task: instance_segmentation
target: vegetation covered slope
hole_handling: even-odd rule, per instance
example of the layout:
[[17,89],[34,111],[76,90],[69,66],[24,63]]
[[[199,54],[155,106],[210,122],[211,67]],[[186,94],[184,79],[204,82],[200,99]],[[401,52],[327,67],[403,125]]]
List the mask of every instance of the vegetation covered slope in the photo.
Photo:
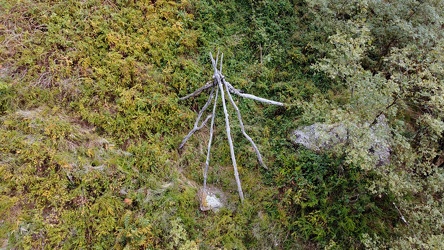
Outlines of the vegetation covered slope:
[[[443,79],[444,51],[442,1],[280,1],[263,0],[227,1],[144,1],[106,0],[64,1],[0,0],[0,245],[6,248],[23,249],[81,249],[85,248],[150,249],[274,249],[415,248],[434,249],[443,247],[443,157],[444,106]],[[228,205],[218,212],[200,212],[196,194],[203,180],[202,173],[208,131],[199,132],[189,141],[181,155],[177,151],[178,144],[191,127],[196,113],[203,104],[207,96],[181,102],[177,99],[201,86],[213,76],[207,54],[219,49],[224,53],[224,72],[230,83],[249,93],[287,103],[287,108],[274,107],[243,100],[237,100],[249,133],[262,151],[269,170],[261,169],[256,162],[254,152],[237,127],[233,131],[240,173],[246,199],[243,204],[238,201],[223,125],[223,114],[218,114],[214,146],[208,182],[226,192]],[[291,130],[314,122],[343,123],[354,128],[345,146],[321,153],[294,147],[286,137]],[[391,158],[390,165],[376,167],[367,150],[371,139],[367,128],[381,115],[386,116],[390,130]]]

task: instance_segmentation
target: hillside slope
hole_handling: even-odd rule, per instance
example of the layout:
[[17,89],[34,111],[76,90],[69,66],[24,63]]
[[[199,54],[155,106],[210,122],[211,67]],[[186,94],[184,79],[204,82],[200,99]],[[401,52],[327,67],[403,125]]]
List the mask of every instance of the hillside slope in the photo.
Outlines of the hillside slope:
[[[443,1],[438,1],[294,1],[250,0],[211,1],[199,0],[167,1],[86,0],[80,1],[41,0],[0,0],[0,247],[8,249],[275,249],[413,248],[436,249],[443,248],[444,116],[444,74]],[[208,93],[180,102],[179,97],[192,92],[210,80],[213,73],[208,53],[224,52],[224,76],[236,87],[248,93],[286,103],[285,108],[235,98],[247,130],[261,151],[269,170],[260,167],[250,143],[244,139],[238,124],[233,125],[232,132],[245,198],[243,204],[238,199],[224,126],[223,111],[218,110],[208,184],[224,193],[225,207],[216,212],[200,211],[197,195],[202,183],[209,130],[206,126],[189,140],[183,151],[178,151],[179,143],[192,127],[197,113],[204,104]],[[293,145],[289,137],[293,130],[313,124],[343,124],[348,128],[346,144],[327,150],[315,151]],[[378,166],[370,156],[371,128],[380,117],[386,117],[390,148],[390,164]],[[231,119],[236,120],[234,109],[229,109]]]

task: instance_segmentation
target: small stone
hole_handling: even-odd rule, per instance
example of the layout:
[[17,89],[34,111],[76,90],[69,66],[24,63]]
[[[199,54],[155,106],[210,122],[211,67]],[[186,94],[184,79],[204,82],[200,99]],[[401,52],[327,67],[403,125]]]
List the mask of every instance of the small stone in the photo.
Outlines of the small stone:
[[213,187],[209,188],[207,187],[206,191],[203,188],[199,190],[198,195],[200,206],[200,210],[203,211],[207,211],[211,210],[216,212],[221,208],[224,206],[224,197],[223,192]]

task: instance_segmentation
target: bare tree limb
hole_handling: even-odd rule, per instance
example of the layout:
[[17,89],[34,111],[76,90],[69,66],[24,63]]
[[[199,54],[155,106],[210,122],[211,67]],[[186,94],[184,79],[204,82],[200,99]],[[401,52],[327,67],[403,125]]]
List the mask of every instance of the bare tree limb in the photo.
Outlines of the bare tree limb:
[[214,86],[214,82],[210,81],[206,83],[206,84],[195,91],[193,93],[189,94],[186,96],[179,98],[179,100],[185,100],[189,98],[197,96],[203,91],[213,86]]
[[393,201],[392,204],[394,205],[398,212],[402,221],[407,225],[409,225],[408,221],[407,221],[403,215],[400,210]]
[[212,116],[213,115],[208,115],[205,120],[204,120],[200,126],[195,126],[188,134],[183,140],[180,145],[179,148],[180,149],[182,149],[185,144],[192,135],[197,131],[203,128],[207,122]]
[[[274,101],[248,94],[241,93],[238,89],[234,88],[225,78],[222,74],[223,64],[223,52],[221,55],[218,50],[216,57],[216,61],[213,57],[211,52],[209,53],[213,69],[214,69],[213,80],[207,83],[192,93],[179,99],[182,100],[197,96],[203,91],[211,88],[211,92],[207,101],[200,111],[196,120],[193,128],[183,140],[179,147],[180,150],[187,141],[196,131],[201,129],[211,117],[210,136],[208,143],[204,172],[204,191],[207,187],[207,178],[211,154],[211,149],[214,133],[214,126],[219,90],[222,101],[223,110],[225,118],[225,125],[228,143],[230,150],[230,155],[232,162],[236,184],[241,202],[243,202],[244,198],[236,160],[229,118],[225,96],[225,90],[231,104],[236,112],[241,129],[243,135],[250,143],[254,149],[261,167],[268,169],[264,163],[262,157],[258,148],[250,136],[246,133],[240,110],[234,101],[231,94],[235,94],[242,97],[269,104],[281,106],[285,106],[285,104],[280,102]],[[216,94],[213,106],[212,114],[208,115],[204,121],[198,126],[203,114],[208,107],[212,100],[214,95],[215,90]],[[219,59],[219,53],[220,55],[220,62]]]
[[269,104],[280,106],[285,106],[285,104],[283,103],[259,97],[249,94],[242,93],[237,89],[232,86],[229,82],[224,80],[226,84],[228,87],[228,91],[233,94],[235,94],[239,96],[257,101]]
[[[252,139],[245,131],[245,130],[241,114],[239,109],[233,99],[229,91],[228,92],[228,87],[226,83],[225,85],[227,92],[228,97],[237,114],[238,119],[241,129],[242,132],[245,138],[250,142],[256,153],[258,160],[262,167],[263,167],[266,169],[268,169],[266,165],[264,163],[262,159],[262,157],[259,150],[256,145]],[[224,81],[223,78],[222,81]]]
[[[222,67],[223,63],[222,65],[223,61],[223,52],[221,55],[220,67],[219,72],[221,76],[222,74]],[[216,64],[217,66],[217,61]]]
[[210,136],[208,144],[208,148],[207,153],[205,166],[204,173],[204,191],[206,190],[207,176],[209,166],[210,158],[210,153],[211,147],[214,131],[214,126],[215,114],[217,105],[218,93],[219,88],[216,88],[216,92],[215,96],[213,109],[212,114],[210,129]]
[[[219,56],[220,50],[218,49],[215,62],[214,64],[217,65],[219,61]],[[211,56],[211,53],[210,54]]]
[[238,171],[235,156],[233,142],[231,136],[229,117],[225,101],[224,92],[222,85],[223,84],[219,74],[218,74],[217,70],[217,66],[210,52],[210,54],[211,60],[214,68],[214,72],[215,72],[214,76],[218,84],[220,92],[221,92],[221,97],[223,106],[223,110],[225,115],[226,131],[228,141],[230,149],[230,153],[232,161],[234,172],[235,178],[237,185],[239,196],[242,203],[244,199],[244,197]]
[[[217,74],[217,61],[214,60],[214,59],[211,52],[209,53],[210,55],[210,57],[214,71],[213,79],[217,80],[216,79],[215,77]],[[216,60],[217,60],[218,56],[218,53],[217,56]]]
[[203,107],[199,112],[198,116],[196,120],[193,128],[183,140],[180,145],[178,150],[182,149],[185,144],[188,140],[194,133],[202,128],[206,123],[211,116],[212,115],[207,116],[207,118],[203,121],[201,125],[199,127],[199,122],[201,118],[203,113],[207,108],[211,102],[213,95],[214,90],[213,88],[208,99],[206,103]]
[[398,94],[397,96],[395,96],[392,102],[392,104],[391,102],[388,106],[387,105],[385,109],[380,111],[376,117],[375,117],[373,121],[369,126],[370,127],[375,126],[373,125],[377,124],[378,120],[379,117],[384,114],[384,111],[386,111],[392,107],[392,106],[396,104],[399,98]]

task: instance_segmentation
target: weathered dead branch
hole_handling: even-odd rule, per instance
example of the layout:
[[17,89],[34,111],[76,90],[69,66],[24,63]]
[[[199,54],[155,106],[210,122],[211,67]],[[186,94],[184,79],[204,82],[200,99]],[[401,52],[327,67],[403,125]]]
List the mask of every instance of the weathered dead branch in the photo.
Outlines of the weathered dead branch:
[[[227,138],[230,150],[230,155],[232,162],[234,173],[240,200],[243,201],[244,197],[236,161],[233,141],[232,137],[228,111],[225,96],[225,91],[231,104],[236,112],[242,133],[246,139],[250,142],[256,153],[260,165],[267,169],[258,148],[251,137],[246,133],[242,118],[241,113],[231,95],[234,94],[239,96],[268,104],[280,106],[285,106],[284,103],[274,101],[248,94],[242,93],[231,85],[225,78],[222,73],[223,59],[223,54],[221,54],[221,58],[219,63],[219,53],[218,52],[215,60],[210,52],[210,57],[214,72],[213,77],[213,81],[208,82],[203,86],[187,96],[180,98],[181,101],[191,97],[195,97],[202,93],[203,91],[211,88],[211,92],[207,101],[199,113],[193,128],[183,140],[179,147],[181,149],[192,135],[203,127],[211,117],[210,136],[208,143],[206,159],[204,171],[204,191],[207,186],[207,176],[209,167],[211,152],[211,148],[214,131],[214,124],[216,112],[219,90],[222,103],[222,105],[225,118],[225,126]],[[200,120],[203,114],[213,99],[214,91],[216,91],[216,95],[214,101],[212,113],[199,125]],[[219,65],[219,70],[217,69],[218,63]]]
[[241,199],[242,202],[244,199],[242,188],[237,167],[237,163],[235,157],[233,142],[231,136],[231,132],[229,120],[229,116],[226,105],[223,87],[223,83],[221,78],[221,74],[218,74],[217,67],[216,63],[212,57],[211,53],[210,52],[211,60],[212,60],[215,73],[214,77],[218,84],[219,89],[221,93],[221,96],[225,118],[226,128],[227,139],[229,144],[231,157],[233,166],[235,179],[237,186],[240,199]]
[[228,81],[225,81],[226,84],[230,93],[232,93],[238,95],[238,96],[250,99],[268,104],[280,106],[285,106],[285,104],[283,103],[259,97],[249,94],[242,93],[237,89],[232,86]]
[[208,82],[203,86],[198,89],[194,92],[190,94],[189,94],[186,96],[179,98],[179,100],[185,100],[189,98],[197,96],[202,92],[205,90],[206,90],[214,86],[214,82],[210,81]]
[[204,172],[204,190],[206,190],[207,175],[209,166],[210,159],[210,155],[211,147],[214,131],[214,124],[216,108],[217,107],[218,91],[220,89],[216,89],[216,91],[213,108],[211,121],[210,128],[210,138],[209,138],[207,154],[205,167]]
[[237,114],[237,115],[241,130],[245,138],[250,142],[256,153],[258,160],[262,167],[263,167],[266,169],[268,169],[266,165],[264,163],[262,159],[262,157],[256,145],[250,136],[246,133],[243,122],[242,117],[240,111],[234,101],[229,91],[228,92],[228,87],[226,83],[225,86],[227,90],[227,94],[231,103],[235,110]]
[[193,128],[183,140],[180,145],[178,149],[182,149],[185,144],[190,137],[197,131],[201,129],[206,123],[211,116],[210,114],[205,120],[204,120],[200,126],[198,125],[202,115],[209,105],[210,104],[213,97],[213,91],[215,90],[212,90],[210,95],[206,103],[202,109],[200,111],[196,120]]

